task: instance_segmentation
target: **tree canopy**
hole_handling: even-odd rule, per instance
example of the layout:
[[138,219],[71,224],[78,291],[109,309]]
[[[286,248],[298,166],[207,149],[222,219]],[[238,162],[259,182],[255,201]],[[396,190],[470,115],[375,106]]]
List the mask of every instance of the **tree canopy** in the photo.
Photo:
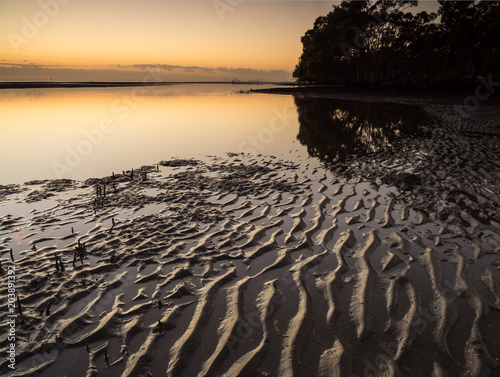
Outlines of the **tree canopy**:
[[454,88],[473,85],[479,77],[490,77],[500,79],[500,2],[486,1],[462,1],[440,0],[438,13],[411,13],[412,8],[418,5],[418,1],[383,0],[357,1],[345,0],[328,14],[317,18],[312,29],[308,30],[301,39],[304,50],[292,75],[301,83],[340,84],[367,86],[436,87]]

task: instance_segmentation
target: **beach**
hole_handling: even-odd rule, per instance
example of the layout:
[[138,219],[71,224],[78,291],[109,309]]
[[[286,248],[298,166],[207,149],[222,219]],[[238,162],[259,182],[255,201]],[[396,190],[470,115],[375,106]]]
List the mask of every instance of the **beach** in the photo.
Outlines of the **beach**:
[[[468,114],[458,113],[452,104],[415,101],[433,120],[423,137],[394,137],[388,145],[360,155],[348,150],[340,161],[311,157],[306,160],[242,153],[192,158],[169,158],[140,167],[82,181],[66,179],[42,180],[0,186],[1,274],[5,282],[9,266],[15,266],[15,287],[21,307],[16,308],[15,328],[16,370],[10,370],[8,360],[1,360],[1,373],[11,376],[350,376],[498,376],[500,352],[500,156],[500,106],[481,106]],[[8,352],[9,323],[1,321],[2,356]]]

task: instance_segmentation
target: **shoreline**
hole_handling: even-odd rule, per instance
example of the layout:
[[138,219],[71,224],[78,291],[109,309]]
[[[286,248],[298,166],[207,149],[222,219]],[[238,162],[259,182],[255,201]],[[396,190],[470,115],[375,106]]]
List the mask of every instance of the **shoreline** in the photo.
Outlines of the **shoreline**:
[[[316,97],[323,98],[335,98],[351,100],[360,100],[374,102],[387,102],[409,104],[425,105],[429,103],[467,105],[466,100],[470,97],[476,97],[475,88],[456,90],[417,90],[405,88],[388,88],[358,87],[318,85],[305,86],[286,82],[256,82],[252,81],[230,82],[211,81],[199,82],[104,82],[0,82],[0,90],[7,89],[36,89],[59,88],[101,88],[124,87],[138,87],[142,86],[149,87],[194,84],[220,84],[237,86],[242,85],[266,85],[281,86],[275,88],[253,89],[241,93],[249,94],[256,93]],[[492,106],[500,106],[500,93],[490,86],[489,91],[485,93],[486,99],[480,96],[479,105]]]
[[[292,86],[294,87],[280,88],[252,89],[249,93],[256,93],[285,95],[304,96],[324,98],[332,98],[378,102],[387,102],[424,105],[429,103],[448,104],[455,104],[464,105],[464,101],[469,97],[476,97],[474,88],[455,91],[433,90],[421,90],[386,88],[364,88],[340,86]],[[492,88],[493,92],[490,91],[487,99],[478,100],[480,105],[493,106],[500,106],[500,96],[499,91]],[[482,89],[481,93],[486,90]]]
[[145,86],[149,87],[154,86],[164,86],[190,84],[213,84],[238,85],[287,85],[287,84],[276,82],[228,82],[208,81],[206,82],[0,82],[0,89],[23,89],[46,88],[78,88],[121,87],[128,87]]

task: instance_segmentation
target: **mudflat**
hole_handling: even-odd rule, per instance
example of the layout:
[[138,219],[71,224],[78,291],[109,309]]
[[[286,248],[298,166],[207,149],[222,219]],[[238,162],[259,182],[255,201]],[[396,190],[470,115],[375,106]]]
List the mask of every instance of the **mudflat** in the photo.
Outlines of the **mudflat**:
[[[433,119],[423,137],[395,137],[390,144],[361,156],[350,150],[340,159],[329,158],[316,143],[319,158],[294,163],[281,157],[229,153],[226,158],[173,159],[106,177],[78,181],[68,180],[36,181],[0,187],[0,225],[2,276],[14,264],[21,307],[16,319],[17,370],[8,375],[137,376],[493,376],[498,374],[500,314],[500,107],[483,105],[467,116],[458,114],[452,105],[427,103],[423,109]],[[7,323],[1,322],[1,334],[8,334]],[[2,360],[1,370],[8,372],[8,362]],[[2,340],[2,355],[7,352],[7,342]]]

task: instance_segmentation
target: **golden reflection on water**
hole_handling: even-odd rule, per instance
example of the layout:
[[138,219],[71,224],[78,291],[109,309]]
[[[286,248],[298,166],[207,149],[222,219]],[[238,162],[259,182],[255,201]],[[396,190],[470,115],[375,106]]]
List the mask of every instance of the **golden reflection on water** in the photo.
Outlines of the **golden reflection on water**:
[[[1,183],[18,183],[30,180],[60,177],[78,179],[108,175],[112,172],[157,162],[174,157],[202,157],[208,155],[221,155],[227,152],[251,151],[273,155],[288,154],[289,150],[298,148],[295,142],[298,130],[297,115],[292,97],[260,94],[240,94],[235,91],[249,89],[253,86],[245,86],[201,84],[187,84],[158,87],[97,88],[17,89],[0,91],[1,134],[0,147]],[[278,125],[272,133],[266,132],[263,139],[258,137],[264,128],[269,129],[271,123]],[[257,138],[257,147],[250,148],[249,137]]]

